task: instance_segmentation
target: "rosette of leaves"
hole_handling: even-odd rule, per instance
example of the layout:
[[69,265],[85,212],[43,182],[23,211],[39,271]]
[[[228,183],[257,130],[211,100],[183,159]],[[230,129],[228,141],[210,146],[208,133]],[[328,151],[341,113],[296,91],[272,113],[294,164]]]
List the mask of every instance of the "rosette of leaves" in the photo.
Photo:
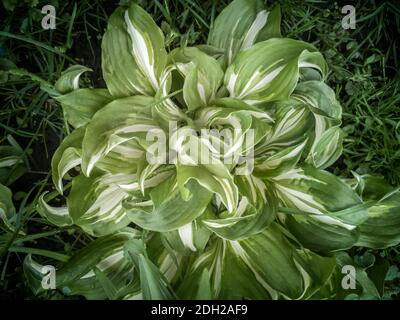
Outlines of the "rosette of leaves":
[[[58,227],[75,226],[96,239],[64,262],[57,264],[57,288],[70,295],[79,294],[88,298],[203,299],[279,299],[333,298],[340,288],[342,259],[336,253],[357,246],[377,248],[392,246],[400,242],[399,192],[377,177],[361,176],[345,180],[325,170],[338,159],[342,152],[341,107],[332,89],[324,82],[328,70],[324,58],[313,45],[302,41],[280,37],[280,7],[267,11],[260,0],[234,0],[215,20],[206,44],[193,47],[180,47],[168,52],[164,45],[164,36],[149,14],[136,4],[118,8],[110,18],[102,42],[102,59],[103,75],[107,88],[79,88],[79,77],[87,68],[77,65],[65,71],[54,87],[61,93],[56,98],[61,104],[67,121],[75,129],[63,141],[52,159],[52,176],[57,191],[67,199],[64,207],[51,207],[45,194],[39,199],[38,212]],[[40,292],[41,266],[29,256],[25,261],[25,272],[32,286]],[[187,151],[193,146],[209,155],[213,162],[197,163]],[[232,133],[226,139],[215,134],[206,139],[200,134],[203,129],[225,130]],[[160,132],[167,137],[166,150],[155,152],[153,145]],[[164,164],[149,162],[148,153],[174,160]],[[253,159],[253,170],[246,170],[247,162],[240,159]],[[218,153],[214,146],[222,146],[225,153]],[[229,154],[235,161],[229,163],[224,160]],[[355,292],[363,295],[363,283]],[[64,187],[63,179],[73,181]],[[171,133],[171,122],[177,124]]]

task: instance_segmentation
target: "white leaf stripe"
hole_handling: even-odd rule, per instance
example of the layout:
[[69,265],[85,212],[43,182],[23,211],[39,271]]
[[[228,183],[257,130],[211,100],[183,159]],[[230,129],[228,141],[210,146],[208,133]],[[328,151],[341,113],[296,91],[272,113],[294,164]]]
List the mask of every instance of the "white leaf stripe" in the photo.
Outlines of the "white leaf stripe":
[[252,46],[254,43],[259,33],[265,25],[266,25],[269,14],[270,13],[265,10],[261,10],[263,11],[258,12],[256,17],[246,34],[243,41],[241,49],[243,50],[248,48]]
[[161,273],[164,275],[167,280],[171,281],[174,277],[178,271],[178,267],[182,259],[182,255],[177,253],[173,259],[170,253],[166,253],[164,258],[161,263],[159,268],[160,268]]
[[257,164],[257,169],[264,170],[272,170],[278,167],[284,162],[291,159],[295,158],[300,155],[300,154],[303,150],[307,142],[307,140],[304,141],[304,142],[292,148],[291,149],[288,153],[284,154],[283,155],[279,153],[280,157],[276,155],[273,156],[269,158],[262,163],[258,165]]
[[184,245],[191,250],[191,251],[196,252],[197,250],[194,244],[193,240],[193,223],[191,222],[178,229],[178,232],[181,239]]
[[[114,266],[121,262],[124,258],[124,252],[123,247],[119,247],[121,248],[116,249],[116,252],[112,253],[107,257],[100,261],[96,266],[100,271],[104,272],[110,269]],[[95,277],[95,272],[92,270],[88,272],[88,273],[81,277],[81,279],[85,279],[93,277]]]
[[159,89],[159,82],[156,76],[154,68],[154,61],[155,61],[153,49],[148,45],[149,40],[145,39],[144,35],[135,27],[131,20],[129,16],[129,12],[127,9],[124,16],[126,25],[127,25],[127,30],[131,38],[132,42],[132,47],[133,55],[136,61],[143,72],[148,78],[154,89],[157,90]]
[[21,159],[18,157],[9,157],[5,158],[4,157],[1,161],[0,159],[0,168],[5,167],[10,167],[14,165],[19,162],[21,162]]
[[[157,130],[161,129],[157,126],[148,124],[129,124],[129,120],[128,122],[115,129],[112,133],[110,131],[110,139],[107,144],[100,144],[97,149],[90,154],[89,160],[84,168],[84,173],[89,176],[96,164],[100,159],[104,157],[116,147],[121,144],[136,138],[136,136],[131,134],[134,133],[145,133],[151,130]],[[128,137],[127,134],[130,134]]]
[[278,295],[277,291],[272,288],[263,278],[255,268],[252,263],[247,254],[238,241],[229,241],[229,243],[235,253],[240,257],[253,273],[256,279],[268,292],[274,300],[278,300]]
[[[325,223],[339,226],[347,229],[348,230],[352,230],[357,227],[355,225],[347,224],[336,218],[329,216],[327,210],[324,205],[315,199],[312,194],[296,189],[296,185],[293,184],[293,181],[301,179],[308,180],[313,180],[322,184],[326,184],[325,182],[305,175],[301,169],[295,169],[284,173],[273,179],[277,182],[275,185],[278,197],[287,205],[292,205],[296,208],[302,211],[313,214],[311,217]],[[281,184],[283,180],[292,181],[293,187]]]
[[74,148],[67,148],[64,152],[60,161],[58,164],[57,168],[58,176],[58,181],[55,181],[55,183],[57,190],[60,194],[63,194],[63,185],[62,180],[65,175],[69,171],[73,168],[80,165],[82,161],[81,158],[80,152],[79,152]]
[[277,124],[276,128],[275,128],[271,138],[272,141],[276,140],[279,138],[292,131],[304,117],[306,113],[306,109],[305,108],[301,108],[299,109],[293,109],[286,113],[283,119],[277,123]]
[[[272,66],[263,72],[257,70],[243,89],[239,94],[238,98],[244,99],[246,97],[252,94],[256,93],[260,90],[266,89],[271,82],[275,79],[284,68],[286,66],[280,66],[269,72],[270,68],[273,68],[273,64]],[[282,62],[282,60],[277,60],[274,64],[278,64]]]

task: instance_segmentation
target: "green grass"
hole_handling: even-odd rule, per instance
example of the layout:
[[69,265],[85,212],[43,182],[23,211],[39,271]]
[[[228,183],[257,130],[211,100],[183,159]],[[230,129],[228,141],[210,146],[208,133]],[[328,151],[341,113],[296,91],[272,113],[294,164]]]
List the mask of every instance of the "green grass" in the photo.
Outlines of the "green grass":
[[[21,265],[25,253],[34,253],[43,257],[44,261],[49,258],[59,258],[85,245],[90,239],[75,229],[59,230],[52,227],[35,212],[35,201],[43,191],[53,189],[49,172],[51,157],[67,130],[61,109],[44,89],[58,78],[63,70],[72,64],[82,64],[94,69],[93,73],[84,75],[85,86],[104,85],[101,78],[100,43],[109,16],[119,1],[84,0],[79,2],[51,1],[57,5],[57,30],[43,30],[40,25],[41,15],[40,11],[41,5],[32,8],[24,4],[12,11],[1,10],[0,43],[0,71],[15,66],[27,70],[24,76],[10,74],[5,71],[0,72],[0,145],[7,145],[11,136],[23,150],[23,157],[29,165],[24,176],[10,186],[14,194],[14,202],[17,209],[19,230],[25,230],[25,235],[5,233],[0,234],[0,298],[35,298],[26,286]],[[314,43],[327,59],[331,71],[328,79],[329,85],[335,89],[343,108],[343,126],[346,133],[343,157],[330,169],[349,178],[352,172],[381,174],[393,185],[400,185],[400,86],[399,61],[400,6],[390,2],[359,1],[355,4],[357,19],[356,30],[343,30],[340,23],[342,18],[341,8],[347,1],[294,1],[281,1],[283,34],[289,37],[302,39]],[[173,48],[180,44],[192,45],[205,42],[208,31],[214,18],[230,1],[172,0],[143,1],[138,1],[151,14],[164,31],[168,48]],[[400,247],[370,252],[380,261],[384,260],[391,268],[386,282],[387,298],[398,296],[400,291],[400,259]],[[365,254],[365,248],[351,250],[352,256]],[[59,294],[52,296],[48,293],[44,298],[61,298]],[[41,252],[36,248],[49,248]],[[38,1],[47,5],[50,1]]]

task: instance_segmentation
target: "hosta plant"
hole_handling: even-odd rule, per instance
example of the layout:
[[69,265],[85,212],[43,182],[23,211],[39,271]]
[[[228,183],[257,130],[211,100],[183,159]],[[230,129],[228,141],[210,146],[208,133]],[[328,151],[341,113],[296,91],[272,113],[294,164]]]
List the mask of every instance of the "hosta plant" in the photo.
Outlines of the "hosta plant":
[[[360,268],[357,288],[350,292],[342,288],[342,266],[354,263],[343,251],[356,246],[382,248],[400,243],[400,194],[378,177],[355,175],[352,179],[335,176],[328,168],[341,156],[344,135],[340,128],[342,110],[333,90],[324,82],[329,69],[321,53],[311,44],[280,36],[280,10],[277,5],[268,12],[258,0],[234,0],[214,21],[206,44],[169,50],[164,45],[164,36],[149,14],[136,4],[119,8],[111,15],[102,42],[102,68],[106,88],[79,88],[79,76],[90,69],[76,65],[65,71],[54,86],[59,94],[54,97],[62,107],[67,121],[73,129],[58,148],[52,160],[52,178],[60,198],[65,197],[65,207],[51,205],[55,192],[43,194],[38,203],[38,212],[57,227],[73,226],[92,237],[93,241],[72,255],[56,263],[56,288],[68,295],[82,295],[90,299],[131,299],[274,299],[341,298],[351,293],[366,294],[372,283]],[[24,263],[25,273],[34,290],[40,293],[43,273],[37,257],[28,256]]]

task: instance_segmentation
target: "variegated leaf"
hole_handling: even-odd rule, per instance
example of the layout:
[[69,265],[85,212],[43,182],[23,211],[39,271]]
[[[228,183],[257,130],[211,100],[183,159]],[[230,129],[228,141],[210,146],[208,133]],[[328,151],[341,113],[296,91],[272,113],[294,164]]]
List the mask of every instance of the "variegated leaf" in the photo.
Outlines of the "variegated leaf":
[[[309,67],[317,69],[324,76],[326,72],[326,64],[322,57],[313,46],[307,43],[300,41],[288,39],[271,39],[258,43],[249,49],[242,52],[238,55],[232,64],[227,70],[225,76],[225,84],[231,97],[240,99],[249,104],[254,105],[272,101],[284,100],[288,98],[295,89],[299,80],[299,68],[304,67]],[[316,64],[306,63],[310,56],[316,55],[320,56]]]
[[368,219],[360,225],[360,237],[357,243],[358,246],[361,246],[373,248],[384,248],[397,245],[400,241],[399,229],[400,219],[400,190],[397,188],[384,196],[368,208]]
[[223,59],[223,64],[228,67],[235,58],[239,51],[249,48],[257,42],[275,37],[280,37],[280,7],[276,5],[270,13],[264,7],[262,1],[256,0],[236,0],[226,7],[216,19],[210,32],[208,40],[208,44],[217,48],[222,48],[225,52]]
[[79,89],[58,97],[55,99],[60,102],[63,108],[65,118],[73,127],[78,128],[87,124],[96,112],[113,100],[107,89]]
[[158,300],[163,299],[170,299],[174,296],[170,288],[168,288],[168,282],[163,275],[158,267],[147,257],[143,241],[137,239],[133,239],[126,243],[124,247],[125,256],[131,259],[140,276],[141,290],[142,299],[154,299]]
[[153,205],[146,210],[135,205],[135,203],[126,202],[125,207],[128,212],[129,219],[136,224],[145,229],[161,232],[165,232],[175,230],[191,222],[202,214],[205,210],[211,199],[212,194],[195,181],[189,181],[189,187],[193,194],[187,199],[183,199],[175,181],[175,177],[171,177],[150,192]]
[[[82,170],[86,175],[90,175],[97,162],[103,158],[116,147],[121,144],[130,140],[141,139],[145,140],[147,133],[151,130],[155,130],[160,129],[152,118],[151,111],[152,98],[141,96],[134,96],[115,100],[97,112],[90,123],[88,124],[82,144]],[[143,151],[139,149],[135,152]]]
[[169,59],[174,66],[184,77],[183,92],[183,97],[189,111],[195,110],[198,108],[208,106],[216,97],[217,92],[222,82],[223,76],[223,72],[219,63],[213,58],[202,52],[198,49],[193,47],[186,47],[188,48],[177,49],[171,52]]
[[367,216],[366,206],[361,199],[352,188],[335,176],[325,171],[316,169],[311,166],[306,166],[301,169],[298,168],[290,170],[272,178],[268,179],[275,187],[278,196],[284,206],[289,208],[288,212],[310,215],[309,216],[324,223],[335,225],[351,230],[366,220]]
[[308,156],[308,162],[312,164],[317,168],[325,169],[334,163],[340,156],[342,154],[343,148],[342,144],[344,135],[342,131],[339,127],[332,127],[327,130],[323,132],[321,136],[315,140],[313,145]]
[[82,140],[84,136],[86,128],[83,127],[73,131],[70,135],[65,138],[54,154],[52,160],[52,176],[53,182],[57,190],[61,194],[63,194],[63,185],[62,180],[68,171],[81,164],[81,150]]
[[15,213],[16,213],[12,200],[12,194],[10,189],[9,189],[5,186],[1,184],[0,185],[0,228],[6,231],[7,232],[14,232],[15,227],[12,222],[12,219],[15,219]]
[[223,239],[234,240],[239,240],[253,236],[263,231],[275,218],[277,211],[277,205],[276,196],[271,189],[268,189],[264,182],[260,179],[251,175],[245,175],[235,177],[235,182],[238,188],[241,198],[237,208],[231,213],[227,212],[223,212],[217,217],[205,219],[202,221],[208,228]]
[[103,37],[102,44],[102,61],[103,77],[107,85],[109,92],[116,98],[124,97],[137,94],[150,95],[155,91],[149,81],[139,68],[131,51],[132,44],[130,39],[124,19],[124,10],[119,7],[110,17],[108,23],[107,30]]
[[167,54],[164,45],[164,36],[160,28],[155,23],[151,16],[139,6],[133,3],[124,13],[124,17],[131,43],[130,51],[141,71],[147,78],[154,90],[160,89],[160,79],[165,67],[167,59]]
[[[128,241],[139,237],[140,233],[132,229],[127,229],[118,233],[97,239],[84,248],[75,253],[69,260],[56,271],[56,287],[61,290],[65,295],[82,295],[89,299],[120,299],[128,295],[136,295],[140,294],[140,284],[138,274],[134,267],[124,255],[124,246]],[[29,281],[31,287],[37,292],[43,291],[41,283],[44,275],[42,271],[43,266],[34,261],[31,256],[27,256],[24,261],[24,271]],[[104,286],[104,280],[99,278],[99,273],[106,277],[115,289],[114,296],[110,297],[107,293],[107,289]]]
[[75,65],[70,67],[62,73],[60,78],[56,81],[55,88],[59,93],[64,94],[71,92],[71,91],[79,89],[79,81],[82,74],[89,71],[93,71],[91,69],[84,66],[79,65]]
[[3,184],[7,186],[13,183],[21,177],[27,170],[28,162],[24,151],[10,134],[7,138],[9,141],[10,145],[6,145],[0,146],[0,184]]
[[40,215],[44,217],[50,222],[55,225],[61,227],[69,226],[73,224],[72,218],[69,214],[68,206],[64,206],[58,207],[50,206],[45,199],[45,193],[40,196],[40,197],[36,208]]

